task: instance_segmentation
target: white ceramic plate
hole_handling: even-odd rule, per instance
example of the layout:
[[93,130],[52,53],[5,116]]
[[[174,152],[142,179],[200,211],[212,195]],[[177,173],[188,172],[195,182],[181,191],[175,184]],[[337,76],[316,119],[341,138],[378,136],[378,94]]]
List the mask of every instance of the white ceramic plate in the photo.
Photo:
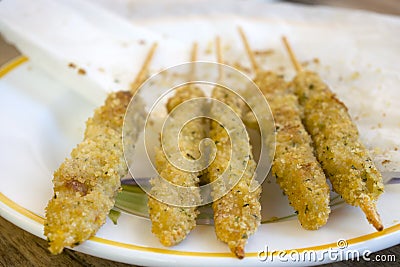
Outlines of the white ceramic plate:
[[[368,145],[382,171],[399,171],[397,150],[399,146],[399,116],[394,105],[400,96],[396,89],[400,85],[399,70],[399,42],[389,33],[394,29],[399,29],[400,20],[363,13],[352,13],[340,10],[291,8],[284,7],[280,16],[260,12],[252,18],[234,16],[218,17],[195,16],[141,20],[142,24],[150,29],[190,43],[193,39],[200,39],[204,58],[209,59],[213,57],[208,51],[209,43],[217,32],[224,38],[228,64],[238,62],[245,66],[249,66],[235,31],[235,24],[243,25],[256,49],[273,49],[274,53],[266,57],[260,56],[260,61],[271,68],[287,73],[289,77],[293,74],[279,40],[280,35],[287,34],[301,59],[319,58],[320,63],[310,63],[309,68],[318,70],[348,107],[360,129],[361,137]],[[212,226],[200,225],[180,244],[171,248],[162,247],[151,233],[149,219],[123,213],[116,226],[109,220],[95,236],[75,249],[95,256],[138,265],[213,266],[250,266],[267,264],[259,258],[259,252],[268,247],[268,251],[284,251],[269,255],[267,262],[273,265],[297,264],[302,265],[318,264],[345,259],[360,252],[360,257],[369,251],[377,251],[399,243],[400,237],[400,205],[394,205],[400,201],[400,184],[389,184],[378,202],[378,208],[386,230],[378,233],[368,224],[360,209],[343,204],[333,209],[327,225],[316,231],[305,231],[294,218],[261,225],[256,234],[250,238],[245,259],[239,260],[233,257],[226,245],[216,239]],[[92,103],[44,73],[25,58],[19,58],[0,70],[0,120],[2,127],[0,131],[0,189],[0,211],[2,216],[24,229],[43,238],[43,223],[44,209],[52,194],[52,173],[81,139],[84,128],[84,122],[92,113],[95,107]],[[287,199],[279,202],[264,201],[263,208],[269,212],[268,216],[283,216],[280,210],[288,210]],[[365,28],[352,24],[355,17],[371,26],[371,32],[364,32]],[[273,195],[275,186],[272,182],[264,191],[264,200]],[[381,164],[384,159],[390,160],[393,165]],[[304,19],[309,15],[314,15],[312,19]],[[296,14],[293,18],[287,14]],[[197,27],[200,31],[192,32]]]

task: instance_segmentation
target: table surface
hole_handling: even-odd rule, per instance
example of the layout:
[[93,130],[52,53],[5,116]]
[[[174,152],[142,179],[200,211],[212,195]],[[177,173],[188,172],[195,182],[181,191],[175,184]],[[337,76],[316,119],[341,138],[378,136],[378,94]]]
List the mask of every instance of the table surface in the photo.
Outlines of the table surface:
[[[47,249],[47,242],[19,228],[11,223],[0,217],[0,266],[114,266],[116,267],[128,265],[98,258],[67,249],[62,254],[55,256],[50,254]],[[400,15],[400,0],[368,0],[358,1],[357,7],[355,1],[341,0],[337,1],[317,0],[313,1],[302,1],[312,4],[316,3],[327,4],[338,6],[347,6],[352,8],[356,7],[377,12]],[[363,260],[358,261],[347,261],[328,264],[328,266],[392,266],[397,263],[400,264],[400,244],[378,252],[371,255],[370,259],[374,259],[378,255],[395,255],[396,259],[396,263],[392,262],[367,262]],[[0,66],[20,54],[13,46],[8,45],[0,35]],[[301,1],[292,1],[296,3]],[[362,6],[359,5],[361,1]]]

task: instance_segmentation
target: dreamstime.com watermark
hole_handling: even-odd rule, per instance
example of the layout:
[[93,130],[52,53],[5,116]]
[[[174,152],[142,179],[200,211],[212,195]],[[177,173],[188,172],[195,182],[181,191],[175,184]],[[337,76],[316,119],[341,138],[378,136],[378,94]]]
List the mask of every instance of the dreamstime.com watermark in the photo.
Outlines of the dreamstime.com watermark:
[[258,259],[263,262],[313,262],[318,263],[336,261],[350,260],[357,261],[363,260],[369,262],[396,262],[396,255],[392,254],[382,255],[377,254],[371,255],[373,252],[367,249],[362,251],[358,250],[354,250],[348,249],[348,245],[347,241],[343,239],[339,239],[335,247],[331,247],[327,249],[323,250],[276,250],[272,250],[266,245],[263,250],[258,252]]

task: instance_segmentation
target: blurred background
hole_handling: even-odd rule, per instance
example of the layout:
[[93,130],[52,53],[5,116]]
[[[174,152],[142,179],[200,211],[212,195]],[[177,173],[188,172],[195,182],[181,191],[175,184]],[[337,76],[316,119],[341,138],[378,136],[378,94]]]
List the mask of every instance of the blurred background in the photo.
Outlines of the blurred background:
[[[280,2],[290,2],[298,4],[309,5],[323,5],[344,8],[365,10],[384,14],[395,15],[400,16],[400,0],[284,0]],[[5,42],[3,37],[0,32],[0,66],[2,65],[19,54],[18,50],[13,46]],[[279,2],[279,0],[273,0],[270,2]]]
[[400,15],[400,1],[396,0],[288,0],[285,2],[290,2],[297,3],[313,5],[325,5],[346,8],[361,9],[381,13],[396,15]]

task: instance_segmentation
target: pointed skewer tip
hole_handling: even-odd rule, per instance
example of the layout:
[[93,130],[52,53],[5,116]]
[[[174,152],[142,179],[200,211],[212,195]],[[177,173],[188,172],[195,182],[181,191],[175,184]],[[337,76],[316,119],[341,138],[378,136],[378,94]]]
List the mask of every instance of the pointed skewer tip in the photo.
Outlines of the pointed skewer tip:
[[282,36],[282,40],[289,55],[292,63],[294,67],[295,68],[297,73],[299,73],[303,71],[301,64],[300,64],[295,55],[290,45],[288,40],[287,40],[286,36]]
[[246,35],[243,30],[239,25],[238,27],[238,31],[242,41],[245,47],[245,49],[251,63],[253,69],[257,74],[259,71],[259,67],[254,54],[251,48],[248,40]]
[[221,80],[223,75],[222,64],[224,64],[222,55],[221,46],[221,41],[219,36],[216,36],[215,40],[216,50],[217,62],[219,63],[218,68],[218,72],[219,80]]
[[158,43],[156,42],[154,42],[151,47],[148,53],[147,54],[145,59],[140,70],[135,79],[134,82],[131,83],[131,87],[130,91],[134,94],[138,89],[144,81],[146,79],[147,71],[148,73],[148,68],[156,50]]

